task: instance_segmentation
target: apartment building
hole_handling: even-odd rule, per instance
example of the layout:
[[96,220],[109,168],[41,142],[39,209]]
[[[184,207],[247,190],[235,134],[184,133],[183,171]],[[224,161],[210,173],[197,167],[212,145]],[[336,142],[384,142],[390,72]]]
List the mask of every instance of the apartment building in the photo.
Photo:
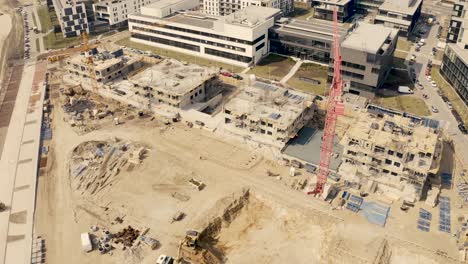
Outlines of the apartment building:
[[64,37],[73,37],[81,35],[84,32],[89,33],[89,27],[88,20],[85,3],[84,1],[64,0],[53,0],[52,3]]
[[93,10],[95,15],[95,19],[99,21],[103,21],[107,23],[110,28],[117,28],[126,27],[128,24],[128,15],[136,13],[140,11],[141,7],[145,6],[157,1],[159,0],[104,0],[93,4]]
[[311,95],[259,82],[256,82],[252,85],[247,85],[228,102],[224,106],[224,130],[243,137],[247,137],[252,140],[281,148],[292,138],[296,136],[298,132],[313,115],[312,99]]
[[[341,44],[342,68],[342,77],[347,87],[348,92],[371,98],[374,96],[376,89],[379,89],[385,81],[392,67],[392,60],[398,37],[398,30],[378,25],[363,23],[358,23],[355,27],[344,39]],[[330,60],[328,81],[331,82],[333,75],[333,60]]]
[[273,26],[275,18],[280,14],[281,10],[265,7],[249,6],[232,14],[223,17],[213,16],[194,12],[184,11],[198,6],[198,0],[182,0],[176,1],[163,0],[141,8],[141,13],[129,15],[129,27],[132,41],[176,51],[242,67],[246,67],[256,63],[269,52],[268,29]]
[[343,156],[343,163],[340,169],[341,174],[356,175],[360,178],[362,186],[376,186],[377,190],[388,193],[393,197],[406,198],[412,200],[420,200],[424,186],[429,175],[434,175],[438,172],[442,150],[441,132],[437,121],[425,119],[418,119],[396,115],[387,114],[383,112],[370,111],[361,114],[359,118],[345,134],[342,143],[344,147]]
[[468,106],[468,28],[468,16],[467,12],[468,8],[468,2],[462,1],[456,1],[454,4],[449,31],[447,38],[447,44],[445,49],[440,72],[456,91]]
[[355,12],[355,0],[313,0],[312,5],[314,8],[314,18],[322,19],[326,20],[333,21],[333,11],[335,8],[337,9],[338,21],[343,23],[352,17]]
[[387,27],[398,29],[400,30],[400,34],[404,36],[409,36],[415,26],[417,21],[421,14],[423,0],[386,0],[378,9],[378,13],[374,19],[375,24],[382,24]]
[[[305,60],[313,61],[318,63],[327,64],[330,62],[331,50],[333,39],[333,23],[329,21],[312,18],[308,20],[294,20],[286,18],[280,18],[269,31],[270,43],[270,51],[277,53],[295,57]],[[340,23],[338,26],[338,30],[341,40],[351,29],[350,25]]]
[[294,10],[294,0],[204,0],[200,2],[200,10],[206,14],[219,16],[223,16],[228,15],[246,7],[251,5],[265,7],[280,9],[283,14],[288,14]]
[[122,49],[111,52],[107,51],[98,51],[97,49],[93,49],[90,55],[81,54],[70,58],[65,61],[65,69],[70,73],[72,77],[83,78],[90,78],[92,74],[90,66],[88,63],[88,56],[93,56],[93,68],[95,72],[96,80],[100,83],[104,84],[117,78],[121,78],[122,76],[139,68],[142,67],[143,63],[139,58],[135,57],[124,56]]

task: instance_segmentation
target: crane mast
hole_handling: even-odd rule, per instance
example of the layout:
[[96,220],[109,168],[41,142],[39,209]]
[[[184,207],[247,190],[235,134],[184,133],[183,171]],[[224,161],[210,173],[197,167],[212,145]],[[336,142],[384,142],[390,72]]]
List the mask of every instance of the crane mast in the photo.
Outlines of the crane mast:
[[336,125],[338,116],[343,114],[344,110],[344,105],[341,98],[342,92],[342,85],[343,85],[341,73],[341,55],[338,30],[337,11],[336,6],[333,11],[334,25],[333,47],[334,55],[334,73],[331,85],[328,99],[326,107],[327,111],[326,114],[324,132],[321,147],[319,169],[316,185],[314,189],[307,193],[313,195],[322,193],[330,171],[330,164],[332,156]]

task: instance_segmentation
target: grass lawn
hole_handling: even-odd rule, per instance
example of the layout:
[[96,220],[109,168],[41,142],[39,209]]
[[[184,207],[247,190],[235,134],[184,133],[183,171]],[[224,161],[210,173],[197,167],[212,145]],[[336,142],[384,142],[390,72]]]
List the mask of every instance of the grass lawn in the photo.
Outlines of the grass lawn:
[[76,45],[81,44],[82,41],[81,36],[64,38],[62,33],[61,32],[57,33],[52,32],[48,34],[43,38],[44,41],[45,49],[59,49],[71,46],[72,45]]
[[452,104],[453,108],[459,113],[462,119],[465,124],[468,124],[468,108],[461,99],[458,95],[454,89],[442,76],[439,71],[439,67],[435,66],[434,66],[431,71],[431,75],[433,80],[437,83],[437,85],[444,95],[449,99]]
[[314,9],[303,4],[294,2],[294,11],[289,14],[288,16],[296,19],[306,20],[308,17],[313,16],[314,12]]
[[[327,83],[327,73],[328,67],[310,63],[303,63],[301,66],[291,79],[286,83],[295,89],[305,92],[311,93],[317,95],[326,95],[328,86]],[[316,84],[313,80],[316,80],[320,82],[320,84]],[[306,77],[308,79],[302,79]]]
[[394,53],[394,57],[404,59],[406,59],[407,55],[408,57],[408,52],[400,51],[396,50]]
[[286,75],[287,75],[295,63],[291,58],[274,54],[270,54],[264,58],[253,68],[247,73],[254,74],[262,78],[274,80],[279,81]]
[[397,43],[396,49],[400,50],[409,51],[410,51],[412,43],[409,41],[400,37],[399,36]]
[[54,25],[52,21],[57,21],[56,15],[55,12],[50,12],[48,11],[48,7],[44,5],[45,6],[42,6],[38,7],[37,11],[41,25],[42,32],[44,33],[54,28]]
[[117,45],[124,46],[140,50],[146,51],[150,51],[160,55],[170,57],[181,61],[185,61],[203,66],[214,67],[220,67],[236,73],[241,72],[244,68],[223,63],[201,58],[196,56],[189,55],[182,53],[160,48],[147,45],[131,41],[129,36],[120,40],[116,42]]
[[376,99],[376,103],[386,107],[399,110],[421,116],[427,116],[431,114],[430,110],[427,107],[423,100],[412,95],[395,95],[397,96],[380,97]]

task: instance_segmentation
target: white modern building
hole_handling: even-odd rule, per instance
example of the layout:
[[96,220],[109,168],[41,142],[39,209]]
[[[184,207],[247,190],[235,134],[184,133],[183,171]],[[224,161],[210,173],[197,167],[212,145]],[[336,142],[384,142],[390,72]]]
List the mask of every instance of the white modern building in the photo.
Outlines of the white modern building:
[[95,15],[95,19],[101,21],[107,22],[110,27],[119,27],[126,26],[128,19],[128,15],[136,13],[140,11],[141,7],[145,6],[158,1],[159,0],[104,0],[93,4],[93,10]]
[[88,18],[87,19],[86,9],[84,1],[63,0],[53,0],[52,2],[64,37],[71,37],[78,36],[84,32],[89,33]]
[[210,16],[205,14],[186,11],[198,7],[198,0],[184,0],[176,1],[163,0],[141,8],[141,13],[129,15],[129,28],[132,41],[155,46],[184,53],[243,67],[256,63],[269,51],[268,29],[273,26],[275,17],[281,14],[281,10],[272,8],[249,6],[226,17]]
[[283,14],[287,14],[294,10],[294,0],[202,0],[201,3],[200,10],[206,14],[224,16],[232,13],[251,5],[265,7],[276,8],[282,10]]

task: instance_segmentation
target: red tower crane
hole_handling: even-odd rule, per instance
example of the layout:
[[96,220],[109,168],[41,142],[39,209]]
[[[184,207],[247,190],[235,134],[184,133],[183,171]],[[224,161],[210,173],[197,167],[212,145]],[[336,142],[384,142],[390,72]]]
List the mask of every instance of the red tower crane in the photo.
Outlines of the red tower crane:
[[334,21],[333,52],[334,50],[334,72],[326,108],[327,108],[324,131],[321,147],[319,169],[316,186],[312,191],[308,192],[308,194],[321,194],[330,172],[330,164],[332,156],[336,125],[338,116],[344,114],[344,105],[341,98],[342,92],[341,61],[341,55],[338,31],[337,10],[335,6],[333,13]]

